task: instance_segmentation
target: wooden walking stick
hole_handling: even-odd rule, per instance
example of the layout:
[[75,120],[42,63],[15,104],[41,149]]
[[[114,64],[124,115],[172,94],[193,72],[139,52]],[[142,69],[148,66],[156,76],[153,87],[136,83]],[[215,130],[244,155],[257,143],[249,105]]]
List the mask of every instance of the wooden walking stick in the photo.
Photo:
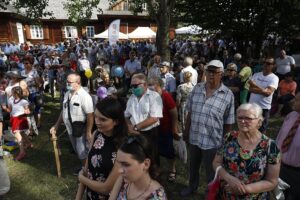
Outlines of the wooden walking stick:
[[56,134],[51,134],[52,136],[51,140],[52,140],[54,150],[55,158],[56,165],[57,171],[57,175],[60,179],[61,175],[61,168],[59,155],[59,151],[57,143],[57,139]]

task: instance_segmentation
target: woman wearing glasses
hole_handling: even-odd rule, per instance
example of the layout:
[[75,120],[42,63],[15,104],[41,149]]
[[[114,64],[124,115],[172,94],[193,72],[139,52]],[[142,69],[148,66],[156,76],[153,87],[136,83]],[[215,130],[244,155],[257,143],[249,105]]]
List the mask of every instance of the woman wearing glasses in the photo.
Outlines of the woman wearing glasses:
[[166,193],[164,189],[155,179],[155,174],[156,174],[154,161],[151,155],[151,146],[148,141],[143,135],[137,135],[128,137],[118,150],[117,157],[117,161],[120,165],[119,171],[121,175],[118,179],[111,193],[109,200],[167,200]]
[[277,186],[280,166],[279,159],[280,155],[276,143],[258,130],[261,125],[263,120],[262,113],[262,109],[256,104],[248,103],[250,104],[242,104],[237,110],[237,117],[238,131],[233,131],[225,134],[223,144],[219,149],[213,163],[214,169],[220,168],[218,174],[221,180],[221,186],[218,199],[269,199],[268,192],[272,190]]
[[78,191],[77,190],[76,200],[82,199],[85,187],[88,200],[105,200],[109,198],[109,194],[112,189],[119,174],[119,163],[115,163],[117,153],[117,149],[127,134],[128,129],[125,120],[122,107],[117,100],[110,98],[106,98],[96,104],[96,108],[94,113],[97,129],[94,133],[93,143],[89,152],[86,167],[79,173],[78,178],[80,183]]

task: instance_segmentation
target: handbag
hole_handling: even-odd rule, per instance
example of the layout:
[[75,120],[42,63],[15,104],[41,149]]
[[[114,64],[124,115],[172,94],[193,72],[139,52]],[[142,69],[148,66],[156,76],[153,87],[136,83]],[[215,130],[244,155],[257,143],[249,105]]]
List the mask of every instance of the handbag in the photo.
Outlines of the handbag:
[[78,121],[73,122],[71,123],[72,127],[72,135],[75,137],[81,137],[86,130],[86,123],[84,122]]
[[70,110],[70,98],[68,98],[67,107],[68,105],[68,117],[72,127],[72,136],[77,137],[81,137],[85,131],[86,129],[86,122],[80,121],[72,121]]
[[207,200],[217,200],[218,194],[221,184],[220,178],[219,178],[218,174],[219,170],[223,167],[222,166],[218,166],[216,169],[215,176],[213,180],[208,184],[206,199]]
[[173,145],[175,152],[175,153],[184,164],[188,163],[187,162],[187,151],[186,144],[182,137],[179,139],[181,140],[177,140],[173,139]]

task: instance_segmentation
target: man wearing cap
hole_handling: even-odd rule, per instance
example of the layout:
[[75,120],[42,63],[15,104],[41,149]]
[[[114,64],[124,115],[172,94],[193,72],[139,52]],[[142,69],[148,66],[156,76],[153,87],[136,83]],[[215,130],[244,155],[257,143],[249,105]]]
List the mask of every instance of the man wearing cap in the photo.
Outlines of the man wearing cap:
[[[88,143],[92,144],[92,131],[93,123],[94,119],[93,114],[94,111],[92,97],[82,88],[81,83],[80,76],[76,73],[70,73],[67,77],[67,91],[65,94],[63,104],[63,109],[59,116],[57,121],[54,126],[51,126],[50,133],[55,135],[58,128],[62,121],[63,121],[65,125],[68,132],[69,138],[74,149],[82,163],[82,166],[84,166],[88,153]],[[75,135],[73,134],[75,133],[72,127],[74,122],[85,122],[85,126],[81,136]],[[76,168],[76,173],[78,170]]]
[[264,119],[262,125],[259,129],[261,133],[266,133],[267,128],[270,115],[270,111],[274,92],[277,89],[279,81],[279,78],[272,72],[275,64],[275,62],[274,58],[270,57],[266,59],[263,67],[263,71],[258,73],[255,73],[249,81],[249,86],[250,84],[249,90],[251,93],[249,101],[249,103],[255,103],[259,105],[263,110],[263,117]]
[[205,66],[206,82],[202,82],[196,85],[187,100],[186,109],[188,113],[187,116],[184,133],[184,138],[190,143],[189,148],[190,159],[189,174],[189,186],[180,192],[180,196],[187,196],[197,189],[199,185],[199,171],[201,162],[206,171],[206,183],[208,183],[214,178],[214,171],[212,165],[213,160],[217,150],[222,144],[223,133],[230,131],[233,123],[234,125],[234,97],[232,91],[221,82],[224,71],[223,63],[218,60],[212,60]]
[[176,80],[173,75],[169,72],[170,64],[170,62],[165,61],[161,63],[160,64],[161,79],[163,80],[164,84],[164,89],[170,93],[175,100],[176,88]]

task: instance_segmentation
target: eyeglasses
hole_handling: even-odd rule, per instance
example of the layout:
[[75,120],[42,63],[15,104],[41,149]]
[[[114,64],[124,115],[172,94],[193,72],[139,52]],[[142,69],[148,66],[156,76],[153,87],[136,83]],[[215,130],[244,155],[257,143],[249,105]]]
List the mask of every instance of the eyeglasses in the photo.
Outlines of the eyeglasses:
[[131,84],[130,87],[132,88],[136,88],[140,85],[145,83],[143,82],[141,83],[135,84]]
[[141,146],[140,147],[143,151],[147,158],[148,156],[144,148],[141,144],[136,136],[130,136],[128,137],[127,138],[126,144],[130,144],[128,145],[135,143],[139,145],[137,146]]
[[229,69],[225,70],[229,72],[230,71],[236,71],[233,69]]
[[206,72],[209,73],[214,74],[218,74],[222,72],[223,71],[218,71],[210,69],[206,69]]
[[269,62],[265,62],[265,65],[269,65],[267,66],[272,65],[275,63]]
[[67,80],[67,84],[71,84],[77,82],[75,81],[71,81]]
[[237,120],[241,122],[242,121],[248,122],[252,122],[254,120],[259,118],[254,118],[248,117],[240,116],[236,118],[238,119]]

